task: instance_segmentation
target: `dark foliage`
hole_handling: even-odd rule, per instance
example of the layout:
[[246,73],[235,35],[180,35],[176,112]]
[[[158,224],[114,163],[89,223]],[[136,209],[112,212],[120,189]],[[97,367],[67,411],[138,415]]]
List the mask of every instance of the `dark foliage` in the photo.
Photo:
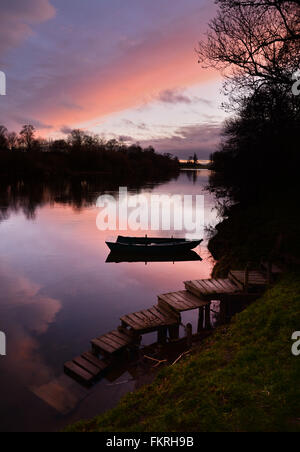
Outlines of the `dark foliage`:
[[[65,177],[83,174],[105,174],[117,179],[120,183],[132,180],[151,181],[160,181],[177,174],[179,170],[179,160],[170,155],[163,155],[156,153],[153,148],[142,149],[139,145],[127,146],[123,143],[113,140],[105,142],[96,136],[89,135],[79,130],[72,131],[67,141],[59,140],[52,142],[34,138],[34,129],[30,126],[24,126],[18,139],[16,139],[15,134],[9,134],[4,127],[0,128],[0,174],[8,178],[18,179],[22,178]],[[14,142],[14,147],[9,146],[9,142]]]
[[210,250],[219,261],[215,274],[225,274],[231,266],[239,267],[251,259],[257,264],[261,258],[280,261],[284,264],[299,262],[300,252],[298,244],[300,229],[300,220],[297,207],[300,184],[299,165],[300,96],[292,88],[297,78],[296,71],[300,69],[300,6],[298,1],[288,0],[218,0],[219,8],[216,18],[211,22],[206,41],[200,42],[199,53],[200,61],[226,71],[225,91],[228,95],[228,107],[235,115],[224,124],[222,144],[212,157],[214,172],[210,181],[210,189],[219,198],[224,220],[218,227],[209,244]]

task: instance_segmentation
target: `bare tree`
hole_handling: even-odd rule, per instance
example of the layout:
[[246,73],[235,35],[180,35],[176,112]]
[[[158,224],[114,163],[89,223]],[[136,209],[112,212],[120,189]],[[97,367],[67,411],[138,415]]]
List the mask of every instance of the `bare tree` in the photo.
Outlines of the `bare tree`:
[[199,62],[205,67],[212,67],[221,70],[230,83],[226,85],[232,92],[239,88],[238,92],[243,96],[248,90],[254,91],[267,84],[273,85],[277,84],[291,88],[292,76],[300,67],[300,5],[298,0],[218,0],[219,8],[217,15],[209,24],[209,30],[204,41],[200,42],[198,50]]
[[20,137],[22,142],[26,147],[28,151],[32,150],[32,149],[34,142],[35,130],[34,126],[30,125],[24,125],[20,133]]
[[0,150],[6,150],[7,148],[7,135],[8,131],[6,127],[2,125],[0,125]]
[[16,149],[18,145],[18,135],[14,132],[9,132],[7,136],[7,140],[9,149],[12,150]]
[[81,149],[84,143],[85,137],[85,133],[83,130],[77,129],[73,129],[68,136],[68,142],[74,149],[79,150]]

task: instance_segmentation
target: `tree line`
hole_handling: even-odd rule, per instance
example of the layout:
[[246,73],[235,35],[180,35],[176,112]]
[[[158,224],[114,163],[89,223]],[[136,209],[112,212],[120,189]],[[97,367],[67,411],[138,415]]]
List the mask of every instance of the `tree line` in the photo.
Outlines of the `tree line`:
[[138,143],[129,145],[125,144],[124,141],[115,139],[105,140],[98,136],[78,129],[71,130],[66,139],[48,140],[36,137],[36,131],[33,125],[24,125],[19,134],[9,133],[6,127],[0,125],[0,174],[14,179],[59,176],[63,177],[84,174],[96,174],[109,175],[127,184],[130,179],[136,182],[165,180],[178,174],[180,167],[178,159],[169,153],[163,154],[156,153],[153,147],[142,148]]
[[[81,151],[98,151],[102,150],[115,151],[133,151],[137,152],[143,150],[138,144],[126,145],[122,139],[117,140],[117,139],[106,140],[100,137],[99,135],[87,132],[80,129],[74,129],[69,131],[66,139],[50,139],[48,140],[40,137],[36,137],[36,128],[30,124],[22,126],[20,133],[13,132],[9,132],[5,125],[0,125],[0,151],[25,151],[58,152]],[[146,150],[153,153],[155,152],[151,146],[144,150]],[[167,155],[172,158],[170,154]]]

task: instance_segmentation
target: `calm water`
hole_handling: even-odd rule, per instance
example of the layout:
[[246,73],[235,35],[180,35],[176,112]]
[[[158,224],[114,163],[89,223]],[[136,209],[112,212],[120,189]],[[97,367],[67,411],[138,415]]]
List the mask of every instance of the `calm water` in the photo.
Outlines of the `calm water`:
[[[90,339],[116,328],[122,315],[149,307],[156,303],[156,294],[183,289],[183,280],[209,277],[213,263],[205,244],[197,250],[204,261],[169,263],[105,263],[109,252],[104,242],[112,233],[100,232],[96,227],[96,219],[99,211],[94,204],[100,193],[96,188],[82,185],[84,197],[77,188],[74,194],[59,186],[54,190],[45,188],[41,196],[40,190],[28,190],[19,186],[17,193],[12,189],[0,202],[1,215],[0,228],[0,330],[7,334],[7,357],[0,357],[0,430],[5,431],[21,431],[56,430],[78,419],[91,417],[115,405],[122,395],[135,387],[135,381],[123,382],[134,378],[122,369],[109,379],[105,379],[88,392],[62,374],[64,362],[87,350]],[[162,185],[142,189],[141,193],[200,194],[208,181],[209,171],[183,171],[178,179]],[[213,199],[205,192],[205,220],[207,225],[216,223]],[[195,322],[193,314],[186,314],[183,320]],[[154,338],[145,336],[143,343],[150,343]]]

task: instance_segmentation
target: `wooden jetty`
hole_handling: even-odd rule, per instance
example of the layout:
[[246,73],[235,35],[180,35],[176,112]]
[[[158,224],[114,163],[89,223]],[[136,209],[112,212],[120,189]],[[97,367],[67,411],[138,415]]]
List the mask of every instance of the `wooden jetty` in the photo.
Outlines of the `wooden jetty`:
[[[121,325],[115,330],[91,340],[91,350],[66,363],[64,367],[65,373],[83,384],[90,385],[100,378],[111,365],[116,355],[125,351],[138,348],[142,335],[152,332],[158,332],[158,344],[179,339],[179,328],[182,324],[181,313],[187,311],[198,310],[198,334],[203,328],[210,330],[210,306],[212,301],[219,300],[225,303],[251,301],[259,297],[270,283],[274,273],[278,273],[276,266],[268,270],[259,270],[229,271],[228,278],[210,279],[202,279],[184,282],[185,290],[158,295],[158,304],[148,309],[121,316]],[[191,324],[186,327],[187,341],[191,344]],[[226,321],[226,307],[221,309],[221,320]]]
[[94,354],[98,354],[111,355],[120,352],[130,346],[134,341],[134,337],[131,332],[125,329],[119,329],[106,334],[92,340],[91,342]]

